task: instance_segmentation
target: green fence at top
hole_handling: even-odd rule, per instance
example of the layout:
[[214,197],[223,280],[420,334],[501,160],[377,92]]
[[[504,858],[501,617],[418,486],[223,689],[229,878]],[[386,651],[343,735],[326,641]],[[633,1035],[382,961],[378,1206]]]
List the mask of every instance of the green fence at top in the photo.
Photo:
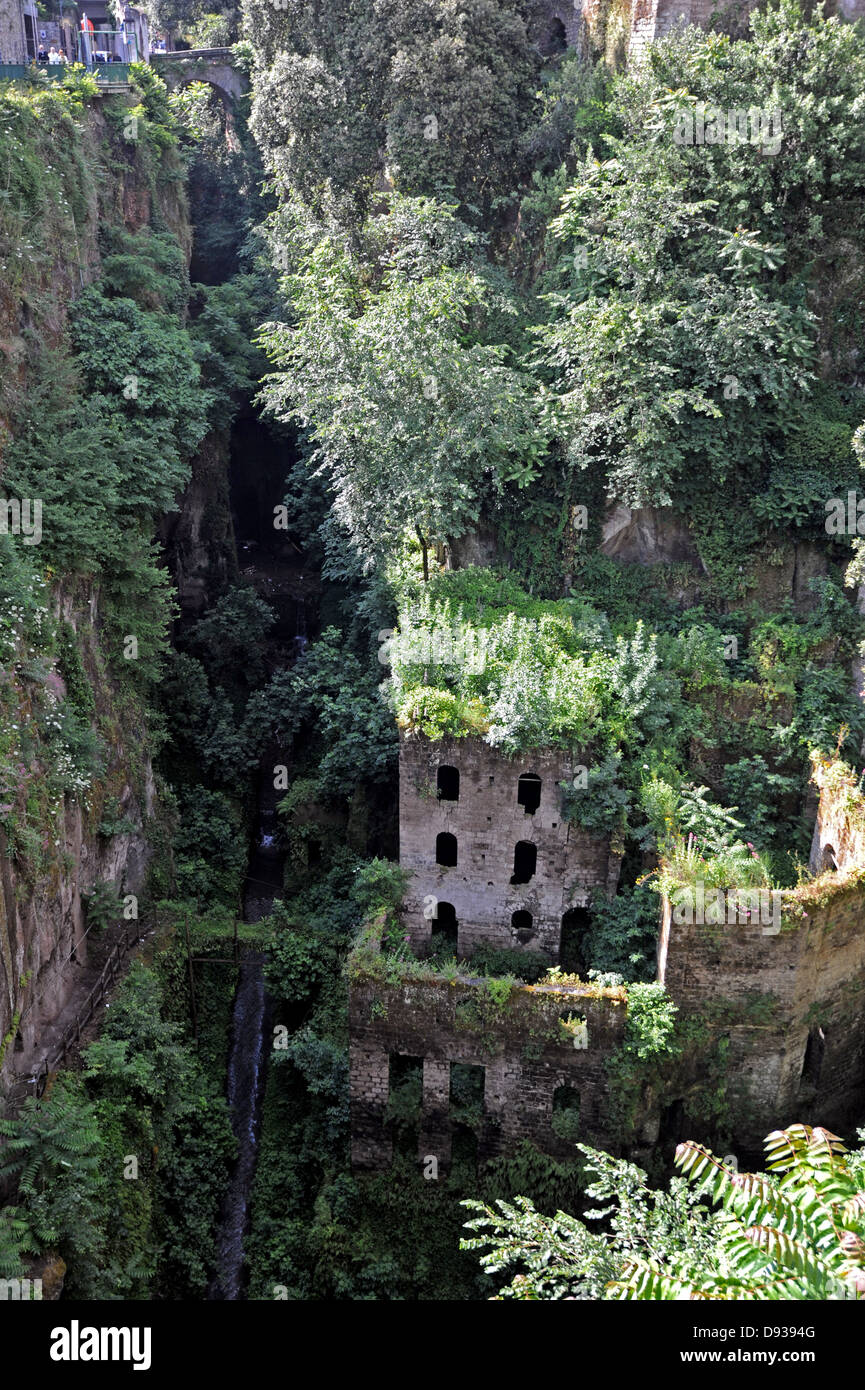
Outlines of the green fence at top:
[[[26,64],[0,63],[0,81],[19,80],[31,80],[36,76],[52,81],[61,81],[68,70],[68,66],[63,64]],[[95,65],[88,69],[99,85],[129,84],[130,65],[126,63],[106,63]]]

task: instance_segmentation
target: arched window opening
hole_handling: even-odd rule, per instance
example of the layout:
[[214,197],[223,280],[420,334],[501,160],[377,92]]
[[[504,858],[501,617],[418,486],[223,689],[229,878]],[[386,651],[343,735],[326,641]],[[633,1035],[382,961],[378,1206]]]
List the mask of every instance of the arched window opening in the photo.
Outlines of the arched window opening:
[[807,1040],[801,1076],[801,1083],[815,1088],[818,1086],[825,1056],[826,1039],[824,1030],[819,1026],[812,1029]]
[[542,784],[540,777],[532,773],[524,773],[519,777],[518,786],[518,804],[522,806],[526,814],[533,815],[540,805]]
[[838,866],[834,848],[831,844],[827,844],[823,847],[821,861],[821,872],[832,872],[837,871]]
[[24,1052],[24,1041],[20,1030],[16,1032],[13,1049],[14,1052]]
[[458,947],[458,922],[456,918],[455,909],[451,903],[440,901],[437,904],[436,916],[432,919],[431,946],[433,950],[444,950],[456,956]]
[[440,801],[459,801],[459,793],[460,775],[458,769],[449,765],[441,765],[437,771],[437,796]]
[[576,1142],[579,1136],[580,1114],[580,1095],[575,1087],[568,1085],[560,1085],[553,1094],[551,1125],[554,1134],[561,1139],[570,1142]]
[[591,915],[588,909],[581,907],[575,907],[566,912],[562,918],[559,948],[559,964],[564,973],[577,975],[585,979],[591,963],[587,955],[586,940],[591,924]]
[[457,844],[456,836],[448,832],[440,832],[436,838],[436,863],[441,866],[448,867],[455,867],[458,861]]
[[516,934],[517,940],[524,945],[534,938],[536,934],[533,929],[533,917],[531,913],[525,910],[519,910],[512,913],[511,925],[512,929]]
[[511,884],[524,884],[529,882],[536,872],[537,858],[537,846],[531,842],[519,841],[515,848],[513,874],[511,880]]

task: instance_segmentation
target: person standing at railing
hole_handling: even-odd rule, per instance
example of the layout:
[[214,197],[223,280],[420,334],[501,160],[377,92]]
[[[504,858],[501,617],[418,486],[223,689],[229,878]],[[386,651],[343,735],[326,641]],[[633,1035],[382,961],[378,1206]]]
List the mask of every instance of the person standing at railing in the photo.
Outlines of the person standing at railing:
[[47,60],[49,65],[59,65],[63,60],[61,53],[55,45],[51,44],[48,51]]
[[88,67],[92,65],[93,60],[92,55],[92,38],[94,31],[94,25],[84,12],[80,21],[82,58],[84,62]]

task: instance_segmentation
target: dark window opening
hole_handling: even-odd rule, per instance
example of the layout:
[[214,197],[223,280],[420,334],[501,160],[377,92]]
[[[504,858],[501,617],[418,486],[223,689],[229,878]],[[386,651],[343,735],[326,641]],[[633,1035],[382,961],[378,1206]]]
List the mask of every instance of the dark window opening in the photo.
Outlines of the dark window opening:
[[533,928],[533,918],[531,913],[525,910],[519,910],[512,913],[511,926],[521,944],[525,944],[535,936]]
[[13,1050],[15,1052],[24,1052],[24,1041],[20,1030],[16,1032]]
[[482,1117],[485,1086],[485,1070],[483,1066],[461,1063],[451,1063],[450,1076],[449,1103],[453,1119],[469,1125],[479,1124]]
[[461,1165],[475,1173],[477,1168],[478,1158],[478,1137],[475,1131],[467,1125],[460,1123],[454,1126],[452,1134],[451,1170],[452,1176],[457,1165]]
[[436,864],[447,867],[457,866],[457,841],[455,836],[448,832],[442,832],[436,836]]
[[580,1095],[575,1087],[568,1085],[561,1085],[553,1092],[551,1127],[555,1135],[564,1141],[575,1142],[579,1135],[580,1113]]
[[321,862],[322,852],[322,847],[321,842],[316,839],[312,838],[307,841],[307,863],[308,867],[317,865]]
[[809,1034],[806,1046],[801,1076],[801,1083],[815,1087],[819,1084],[825,1053],[826,1040],[824,1030],[817,1026]]
[[449,902],[438,901],[436,915],[433,919],[431,935],[431,945],[434,950],[445,949],[456,956],[458,945],[458,922],[456,918],[454,906]]
[[514,860],[514,869],[510,884],[524,884],[529,882],[536,872],[537,860],[537,846],[531,842],[519,841],[515,847]]
[[660,1116],[658,1142],[664,1149],[675,1148],[682,1140],[684,1136],[685,1107],[683,1098],[678,1098],[662,1109]]
[[562,919],[559,952],[559,964],[564,973],[578,975],[584,979],[590,966],[586,943],[591,924],[591,915],[588,909],[576,906],[565,913]]
[[457,769],[448,765],[443,765],[438,768],[437,775],[437,795],[439,800],[454,801],[459,801],[459,791],[460,775]]
[[834,849],[831,843],[823,846],[821,862],[821,872],[833,872],[837,870],[837,861]]
[[390,1054],[389,1059],[389,1089],[391,1090],[404,1084],[408,1079],[412,1079],[419,1088],[420,1095],[422,1091],[423,1058],[409,1055],[397,1054]]
[[519,776],[518,787],[518,804],[522,806],[526,814],[534,814],[540,805],[542,784],[540,777],[532,773],[526,773]]
[[385,1115],[391,1130],[395,1152],[412,1158],[416,1157],[423,1100],[423,1058],[398,1054],[391,1054],[389,1058],[389,1093]]

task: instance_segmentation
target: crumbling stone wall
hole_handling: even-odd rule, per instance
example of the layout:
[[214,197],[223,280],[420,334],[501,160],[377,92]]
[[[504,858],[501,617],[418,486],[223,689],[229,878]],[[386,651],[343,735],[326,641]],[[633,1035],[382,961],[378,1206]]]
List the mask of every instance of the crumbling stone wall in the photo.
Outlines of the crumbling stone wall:
[[821,791],[808,866],[813,874],[836,870],[843,872],[865,865],[865,799],[860,792],[858,780],[851,774],[847,776],[834,764],[814,759],[813,781]]
[[[405,900],[405,925],[415,948],[429,944],[434,902],[452,904],[458,924],[459,955],[468,955],[479,945],[544,951],[553,963],[558,960],[562,918],[571,907],[589,907],[594,889],[615,895],[621,859],[605,836],[585,832],[563,820],[560,782],[571,780],[575,768],[567,755],[547,748],[512,759],[477,738],[430,740],[423,736],[400,736],[400,863],[412,873]],[[525,841],[537,847],[537,864],[533,878],[526,884],[512,884],[516,843]],[[525,772],[541,778],[541,801],[532,815],[518,803],[519,778]],[[454,767],[460,776],[458,801],[437,798],[437,774],[439,767]],[[458,862],[453,868],[436,863],[437,837],[443,833],[456,837]],[[512,921],[517,911],[531,914],[530,936]]]
[[[744,30],[749,12],[757,7],[758,0],[540,0],[540,7],[535,25],[541,52],[554,52],[554,36],[561,36],[555,21],[561,24],[568,47],[592,48],[617,66],[624,61],[625,51],[632,62],[641,60],[648,45],[670,33],[678,23],[707,28],[714,18],[737,33]],[[865,0],[827,0],[826,13],[850,22],[865,16]]]
[[[579,1095],[579,1138],[597,1146],[615,1146],[608,1117],[609,1088],[605,1061],[622,1045],[627,1006],[617,998],[593,996],[588,989],[547,986],[515,987],[504,1004],[497,1004],[484,981],[407,978],[395,984],[365,976],[352,981],[350,992],[350,1073],[352,1165],[372,1170],[390,1164],[393,1144],[386,1117],[391,1056],[423,1058],[423,1098],[418,1131],[418,1158],[435,1157],[441,1171],[449,1166],[454,1123],[450,1105],[450,1069],[456,1062],[484,1068],[483,1114],[478,1133],[478,1158],[484,1160],[513,1151],[524,1139],[553,1156],[574,1157],[574,1140],[562,1140],[553,1129],[553,1096],[559,1086],[573,1086]],[[585,1046],[577,1047],[558,1025],[562,1013],[586,1018]]]
[[583,0],[541,0],[534,26],[537,36],[537,41],[542,53],[551,54],[556,52],[563,35],[567,47],[575,47],[581,44],[583,25]]
[[774,935],[759,923],[712,925],[674,923],[670,902],[665,900],[659,944],[659,978],[683,1013],[704,1020],[718,1037],[729,1038],[728,1075],[735,1130],[742,1143],[758,1146],[765,1132],[796,1120],[819,1122],[845,1133],[861,1120],[865,1106],[865,881],[860,873],[786,893],[780,931]]

